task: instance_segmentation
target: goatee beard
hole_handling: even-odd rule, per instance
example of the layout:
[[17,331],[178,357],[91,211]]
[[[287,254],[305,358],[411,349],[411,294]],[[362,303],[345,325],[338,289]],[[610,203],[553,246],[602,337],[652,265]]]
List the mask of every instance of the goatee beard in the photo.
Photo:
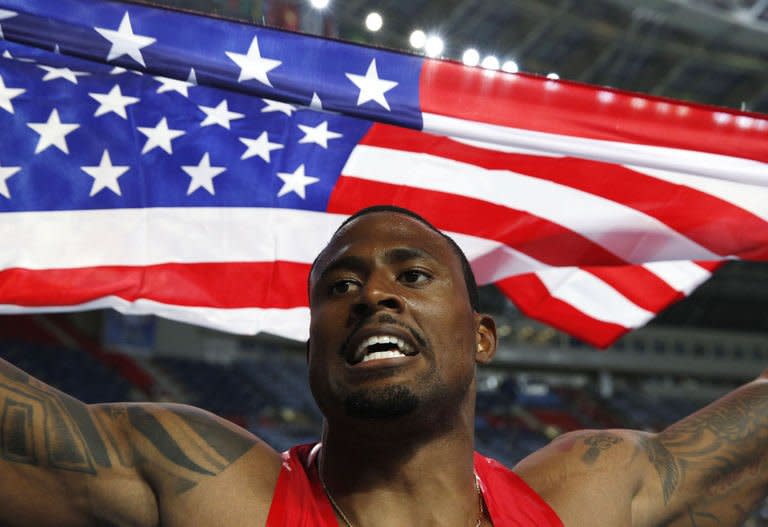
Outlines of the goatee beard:
[[360,390],[349,394],[345,399],[345,408],[347,416],[355,418],[368,419],[394,419],[406,416],[414,412],[419,407],[419,399],[412,391],[403,386],[391,386],[375,390]]

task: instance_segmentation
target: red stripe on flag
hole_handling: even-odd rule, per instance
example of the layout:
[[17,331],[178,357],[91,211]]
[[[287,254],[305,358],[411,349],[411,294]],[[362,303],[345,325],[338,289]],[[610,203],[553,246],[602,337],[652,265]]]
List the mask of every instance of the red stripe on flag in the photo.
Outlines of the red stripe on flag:
[[[715,253],[759,260],[768,258],[768,223],[757,216],[729,202],[691,188],[655,178],[615,164],[572,158],[557,158],[500,152],[459,143],[448,138],[386,125],[374,125],[360,144],[433,155],[493,170],[506,170],[554,182],[617,202],[653,217]],[[580,260],[570,260],[572,265]]]
[[697,265],[712,273],[713,273],[724,265],[725,265],[726,261],[692,261]]
[[567,303],[552,296],[544,285],[534,273],[527,273],[502,280],[496,284],[515,304],[526,315],[554,326],[598,347],[606,347],[628,331],[628,329],[618,324],[603,322],[590,317]]
[[0,272],[0,296],[2,303],[30,307],[39,306],[76,305],[107,296],[116,296],[129,301],[144,299],[175,305],[227,308],[250,307],[288,308],[307,306],[307,280],[310,264],[277,261],[279,262],[162,264],[143,267],[119,266],[45,270],[9,269]]
[[423,112],[516,128],[563,135],[708,152],[768,162],[768,136],[761,127],[744,125],[764,120],[766,116],[667,99],[564,81],[555,81],[523,74],[494,73],[445,61],[425,60],[420,79],[420,104]]
[[640,265],[613,267],[601,267],[591,266],[582,268],[610,285],[635,304],[656,314],[673,302],[683,299],[685,295],[671,287],[663,280]]
[[500,242],[549,265],[573,265],[575,261],[583,264],[606,265],[623,265],[624,261],[590,240],[557,224],[529,213],[454,194],[403,186],[392,185],[353,177],[342,176],[338,180],[328,203],[328,211],[341,214],[351,214],[364,207],[375,205],[388,204],[406,208],[418,213],[440,229],[467,234]]

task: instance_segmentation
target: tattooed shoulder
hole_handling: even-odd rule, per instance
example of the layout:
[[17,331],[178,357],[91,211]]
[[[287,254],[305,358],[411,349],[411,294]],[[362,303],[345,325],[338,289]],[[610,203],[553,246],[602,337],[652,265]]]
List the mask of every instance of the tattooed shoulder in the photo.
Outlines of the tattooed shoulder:
[[199,409],[178,405],[136,405],[105,406],[101,418],[117,424],[125,432],[128,442],[107,436],[108,441],[116,453],[117,457],[124,466],[140,465],[141,470],[157,472],[176,482],[174,486],[180,493],[192,488],[203,478],[217,475],[234,463],[256,444],[256,438],[222,419]]
[[622,437],[614,433],[602,432],[589,435],[583,439],[583,443],[589,448],[582,455],[581,459],[585,464],[590,465],[594,464],[598,459],[602,453],[610,449],[616,445],[624,441]]

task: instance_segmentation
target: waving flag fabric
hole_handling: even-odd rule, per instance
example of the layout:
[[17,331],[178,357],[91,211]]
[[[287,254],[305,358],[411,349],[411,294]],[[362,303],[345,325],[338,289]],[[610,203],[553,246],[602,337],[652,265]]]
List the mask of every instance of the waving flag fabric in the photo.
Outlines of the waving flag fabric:
[[149,313],[241,333],[265,331],[297,339],[307,337],[308,315],[305,279],[312,260],[345,216],[366,205],[388,203],[411,208],[454,236],[469,256],[480,283],[496,283],[525,312],[597,345],[606,345],[696,288],[727,258],[768,260],[768,117],[518,74],[514,75],[141,5],[91,0],[0,0],[0,179],[0,313],[111,308],[130,313]]

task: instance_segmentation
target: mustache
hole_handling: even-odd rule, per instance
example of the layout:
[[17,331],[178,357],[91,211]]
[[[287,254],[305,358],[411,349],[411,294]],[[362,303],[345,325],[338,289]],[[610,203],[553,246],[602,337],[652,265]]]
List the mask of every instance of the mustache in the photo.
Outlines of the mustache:
[[361,328],[370,323],[389,324],[400,327],[406,330],[411,334],[418,345],[423,348],[426,348],[428,344],[426,338],[416,329],[396,319],[387,313],[383,313],[375,316],[370,316],[362,319],[356,323],[354,328],[345,340],[340,350],[340,355],[344,355],[352,339]]

